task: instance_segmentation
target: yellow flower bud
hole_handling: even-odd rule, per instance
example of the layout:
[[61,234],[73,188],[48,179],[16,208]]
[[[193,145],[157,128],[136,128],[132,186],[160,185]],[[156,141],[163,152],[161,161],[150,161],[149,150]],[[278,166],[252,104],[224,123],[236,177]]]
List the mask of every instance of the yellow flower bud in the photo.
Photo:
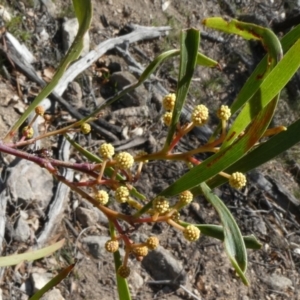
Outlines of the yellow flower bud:
[[217,115],[219,119],[226,121],[230,118],[231,114],[231,111],[229,107],[225,105],[222,105],[217,112]]
[[159,196],[153,200],[152,208],[153,207],[154,212],[161,214],[162,214],[168,211],[169,207],[169,203],[165,197]]
[[201,126],[205,124],[207,122],[208,118],[208,110],[206,106],[202,105],[199,105],[195,107],[192,114],[192,122],[193,122],[195,126]]
[[229,181],[230,186],[231,186],[237,189],[240,189],[246,185],[246,179],[245,175],[239,172],[235,172],[230,176]]
[[107,192],[103,190],[98,191],[95,195],[95,198],[100,204],[105,205],[107,204],[109,200],[109,196]]
[[117,162],[117,166],[122,169],[129,169],[133,166],[134,162],[134,159],[132,155],[127,152],[122,152],[118,154],[117,154],[115,158],[116,162]]
[[163,121],[166,126],[170,126],[172,118],[172,112],[166,112],[163,116]]
[[112,253],[116,252],[119,248],[119,242],[116,240],[108,240],[105,244],[105,248],[108,252]]
[[117,272],[120,277],[125,278],[129,277],[130,273],[130,268],[127,266],[121,265],[118,270]]
[[192,225],[189,225],[184,229],[183,234],[186,240],[191,241],[195,241],[199,239],[200,235],[200,231],[196,226]]
[[113,157],[111,156],[113,156],[115,152],[114,153],[114,148],[111,144],[105,143],[100,146],[99,151],[100,154],[103,159],[109,159]]
[[177,96],[173,93],[166,95],[163,99],[162,103],[165,110],[172,111],[175,105],[176,97]]
[[91,129],[91,125],[87,123],[82,123],[80,129],[83,134],[87,134],[90,133]]
[[121,186],[117,188],[115,192],[115,199],[120,203],[124,203],[128,201],[130,194],[130,193],[127,187],[125,186]]
[[141,246],[137,247],[134,247],[133,250],[133,254],[134,252],[137,256],[141,256],[143,257],[147,255],[148,254],[148,250],[147,246]]
[[150,250],[153,250],[157,248],[159,244],[159,241],[157,237],[153,236],[151,237],[149,237],[146,242],[147,246]]
[[179,195],[179,200],[182,205],[187,205],[192,202],[193,198],[193,194],[189,191],[188,190],[183,192]]

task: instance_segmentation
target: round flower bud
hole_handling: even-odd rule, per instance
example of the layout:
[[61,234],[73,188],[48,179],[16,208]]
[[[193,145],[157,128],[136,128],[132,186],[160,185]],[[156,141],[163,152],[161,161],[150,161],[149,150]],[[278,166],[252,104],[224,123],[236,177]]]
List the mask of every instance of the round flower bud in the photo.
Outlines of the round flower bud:
[[125,186],[121,186],[117,188],[115,192],[115,199],[120,203],[124,203],[128,201],[130,194],[128,188]]
[[200,235],[200,231],[196,226],[192,225],[189,225],[184,229],[183,234],[186,240],[191,241],[195,241],[199,239]]
[[130,268],[127,266],[121,265],[118,270],[117,272],[120,277],[125,278],[129,277],[130,273]]
[[22,131],[23,136],[24,136],[28,139],[32,138],[34,134],[34,129],[32,127],[26,126],[25,126]]
[[202,105],[199,105],[195,107],[192,114],[192,122],[193,122],[195,126],[201,126],[205,124],[207,122],[208,118],[208,110],[206,106]]
[[91,129],[91,125],[87,123],[82,123],[80,129],[83,134],[87,134],[90,133]]
[[189,191],[188,190],[183,192],[179,195],[179,200],[182,205],[187,205],[192,202],[193,198],[193,194]]
[[167,95],[163,98],[163,99],[162,103],[163,107],[165,110],[172,111],[175,105],[176,98],[176,94],[172,93]]
[[134,247],[133,249],[133,253],[137,255],[137,256],[141,256],[143,257],[147,255],[148,253],[148,247],[146,246],[141,246],[137,247]]
[[163,122],[166,126],[170,126],[172,118],[172,112],[166,112],[163,116]]
[[159,196],[153,200],[153,202],[152,206],[155,213],[163,214],[164,213],[168,211],[169,207],[169,203],[165,197]]
[[94,197],[95,197],[95,198],[100,204],[105,205],[108,203],[109,197],[108,193],[106,192],[107,191],[101,190],[97,192]]
[[230,186],[235,187],[233,188],[239,189],[245,186],[246,184],[246,179],[245,175],[239,172],[235,172],[230,176],[229,181]]
[[99,151],[100,154],[103,159],[108,159],[112,158],[112,157],[114,154],[114,148],[111,144],[107,143],[105,143],[100,146]]
[[127,152],[122,152],[118,154],[117,154],[115,158],[116,162],[118,167],[122,169],[130,169],[132,167],[134,163],[134,159],[132,155]]
[[45,112],[45,111],[44,107],[40,106],[37,106],[35,109],[35,113],[40,116],[43,116]]
[[147,246],[150,250],[153,250],[157,248],[159,244],[159,239],[157,237],[153,236],[151,237],[149,237],[146,242]]
[[109,240],[105,243],[105,247],[106,251],[111,252],[109,253],[113,253],[116,252],[119,248],[119,242],[116,240]]
[[217,112],[217,115],[219,119],[226,121],[230,118],[231,114],[231,111],[229,107],[225,105],[222,105]]

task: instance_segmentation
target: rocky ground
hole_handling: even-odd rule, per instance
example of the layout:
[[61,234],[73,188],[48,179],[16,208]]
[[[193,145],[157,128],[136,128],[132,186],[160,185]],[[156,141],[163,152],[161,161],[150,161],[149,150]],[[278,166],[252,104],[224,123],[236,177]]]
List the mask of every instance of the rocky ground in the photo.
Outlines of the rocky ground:
[[[275,160],[248,174],[248,187],[238,192],[225,185],[215,191],[233,213],[244,235],[254,234],[263,245],[261,251],[248,250],[249,260],[247,275],[251,286],[245,287],[237,277],[228,260],[221,242],[204,236],[196,243],[187,243],[178,232],[165,225],[144,225],[130,235],[134,241],[142,241],[150,234],[156,234],[161,240],[161,248],[152,252],[140,263],[133,259],[130,263],[133,271],[129,279],[130,289],[134,299],[300,299],[300,229],[298,152],[295,148]],[[300,10],[293,1],[224,1],[146,1],[127,0],[125,6],[121,0],[94,0],[94,14],[89,36],[89,48],[94,49],[104,41],[130,33],[132,29],[128,24],[159,27],[170,26],[171,30],[162,30],[160,37],[114,47],[102,56],[70,84],[63,97],[67,104],[53,96],[49,97],[48,110],[53,119],[47,130],[53,130],[74,121],[77,112],[84,116],[116,92],[116,86],[120,88],[135,81],[138,75],[158,53],[178,47],[180,28],[194,27],[201,30],[200,51],[222,64],[222,72],[198,67],[189,93],[187,108],[197,103],[205,103],[213,112],[222,104],[230,105],[251,72],[265,53],[259,44],[245,42],[238,38],[219,33],[202,27],[200,21],[209,16],[228,16],[270,26],[280,37],[298,22]],[[1,248],[2,256],[24,252],[37,245],[48,245],[64,237],[66,241],[64,248],[52,256],[32,263],[24,263],[12,268],[1,268],[1,299],[27,299],[59,271],[77,260],[74,272],[42,299],[118,299],[112,255],[103,250],[108,236],[107,221],[102,214],[64,186],[57,184],[46,170],[26,161],[19,161],[7,155],[1,155],[2,178],[0,184],[2,215],[0,225],[4,238]],[[161,100],[165,93],[176,91],[178,60],[174,59],[161,66],[150,80],[129,96],[103,111],[101,120],[88,137],[78,134],[74,136],[75,140],[90,151],[95,151],[104,140],[113,143],[117,151],[125,150],[134,153],[139,150],[154,151],[162,146],[166,136],[166,129],[161,123]],[[46,82],[50,80],[64,52],[63,23],[73,16],[70,1],[2,1],[2,25],[30,50],[35,60],[31,64],[37,75]],[[39,82],[28,75],[28,68],[23,69],[9,58],[9,43],[3,33],[1,43],[1,70],[0,133],[1,139],[41,89]],[[147,164],[135,187],[150,199],[188,170],[184,164],[160,162]],[[274,123],[287,126],[298,117],[300,79],[296,76],[284,91]],[[183,210],[182,217],[189,222],[219,224],[217,214],[205,200],[199,197],[194,204]],[[80,156],[60,139],[50,138],[38,146],[53,150],[53,158],[81,160]],[[216,118],[212,115],[209,124],[201,131],[193,132],[183,140],[177,150],[185,151],[206,140],[216,123]],[[81,180],[81,174],[70,172],[64,175],[70,179]],[[59,211],[54,223],[51,218],[54,206]],[[127,206],[116,207],[124,212],[128,210]],[[40,123],[39,130],[45,130],[45,126]]]

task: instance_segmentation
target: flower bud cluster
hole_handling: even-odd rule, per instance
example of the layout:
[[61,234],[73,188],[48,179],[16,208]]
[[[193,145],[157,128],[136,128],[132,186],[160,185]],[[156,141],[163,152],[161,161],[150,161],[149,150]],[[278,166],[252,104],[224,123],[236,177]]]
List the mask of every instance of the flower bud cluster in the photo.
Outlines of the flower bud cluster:
[[128,201],[130,194],[130,193],[127,187],[125,186],[121,186],[117,188],[115,192],[115,200],[116,198],[117,202],[122,203],[126,203]]
[[111,144],[107,143],[105,143],[100,146],[99,151],[100,156],[104,159],[111,159],[114,154],[115,153],[114,148]]
[[198,240],[200,236],[200,231],[196,226],[192,225],[189,225],[184,229],[183,234],[186,240],[191,241],[191,242],[194,241]]
[[122,153],[118,153],[115,157],[116,163],[119,168],[124,169],[124,170],[129,169],[133,166],[134,162],[134,159],[132,155],[127,152],[120,152]]
[[125,265],[121,265],[118,270],[117,272],[120,277],[125,278],[129,277],[130,273],[130,269],[129,267]]
[[106,160],[114,158],[117,167],[119,167],[121,169],[127,170],[131,168],[132,167],[134,163],[134,159],[132,155],[127,152],[121,152],[114,156],[115,152],[114,146],[108,143],[105,143],[101,145],[99,149],[99,153],[102,158]]
[[152,236],[148,238],[146,242],[147,247],[151,250],[153,250],[157,248],[159,244],[159,241],[157,237],[153,236]]
[[193,198],[193,194],[189,191],[188,190],[183,192],[179,195],[179,200],[180,204],[184,206],[190,204],[192,202]]
[[[153,250],[157,248],[159,244],[159,241],[157,237],[153,236],[150,236],[145,243],[133,245],[132,246],[131,248],[127,248],[126,252],[127,251],[131,252],[136,256],[137,260],[140,260],[148,254],[149,250]],[[108,240],[105,245],[105,249],[109,252],[112,253],[116,252],[119,248],[119,243],[117,240],[111,239],[113,240]],[[117,272],[120,277],[127,278],[130,274],[130,269],[127,265],[127,261],[122,263],[124,264],[120,266]]]
[[167,212],[169,208],[169,202],[165,197],[159,196],[153,200],[152,206],[154,213],[163,214]]
[[167,112],[163,115],[163,122],[166,126],[170,126],[172,118],[172,112],[174,108],[176,100],[176,94],[172,93],[166,95],[163,99],[162,103],[163,107]]
[[172,119],[172,112],[166,112],[163,116],[163,122],[166,126],[170,126]]
[[148,253],[148,247],[146,246],[140,246],[138,247],[134,247],[133,249],[133,253],[137,256],[145,257]]
[[209,116],[207,107],[201,104],[202,105],[197,105],[194,109],[192,113],[192,118],[191,116],[192,121],[195,126],[200,126],[204,125],[207,121]]
[[119,248],[119,242],[116,240],[109,240],[105,243],[105,247],[106,251],[111,252],[109,253],[113,253],[116,252]]
[[240,189],[246,185],[246,179],[245,175],[239,172],[236,172],[232,174],[229,179],[229,184],[233,187],[237,189]]
[[107,192],[103,190],[99,190],[95,195],[94,198],[95,196],[95,198],[100,204],[105,205],[107,204],[109,200],[109,196]]
[[219,119],[226,121],[230,118],[231,114],[231,111],[229,107],[225,105],[222,105],[217,112],[217,115]]
[[167,95],[163,98],[163,99],[162,103],[163,107],[166,111],[172,111],[174,108],[176,100],[176,94],[172,93],[171,93]]
[[83,134],[86,134],[90,133],[91,129],[91,125],[87,123],[82,123],[80,127],[80,129]]

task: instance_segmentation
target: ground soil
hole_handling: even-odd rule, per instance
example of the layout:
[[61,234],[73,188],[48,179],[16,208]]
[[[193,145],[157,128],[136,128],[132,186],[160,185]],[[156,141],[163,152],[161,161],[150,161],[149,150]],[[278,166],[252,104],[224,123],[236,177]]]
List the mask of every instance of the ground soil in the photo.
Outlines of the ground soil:
[[[138,236],[153,234],[159,235],[162,246],[181,263],[187,276],[183,284],[185,288],[201,299],[300,299],[300,256],[290,247],[300,248],[300,224],[286,211],[267,208],[264,201],[268,201],[268,196],[257,187],[256,183],[249,182],[247,188],[239,193],[226,185],[215,191],[231,210],[244,236],[254,234],[264,246],[259,250],[248,250],[248,276],[250,287],[245,287],[235,273],[226,255],[222,242],[204,236],[194,243],[187,243],[177,231],[165,225],[143,226],[138,229]],[[204,28],[200,23],[204,18],[214,16],[246,17],[254,22],[260,22],[268,26],[280,21],[284,13],[290,13],[288,5],[283,1],[212,1],[182,0],[165,1],[170,5],[163,11],[161,1],[131,0],[126,1],[114,0],[94,0],[93,20],[90,32],[92,48],[103,40],[119,35],[122,28],[130,23],[148,26],[159,26],[168,25],[173,28],[168,37],[142,42],[135,45],[148,56],[150,60],[163,51],[178,47],[180,29],[192,27],[205,31],[201,41],[200,48],[206,55],[218,61],[223,68],[223,72],[201,68],[195,70],[195,80],[192,85],[188,97],[188,105],[203,103],[214,111],[221,104],[230,105],[256,64],[264,54],[264,50],[257,44],[253,44]],[[78,260],[75,271],[57,287],[65,299],[118,299],[113,264],[113,257],[107,254],[96,260],[78,241],[68,226],[63,221],[57,230],[57,235],[66,237],[67,245],[56,259],[50,258],[37,262],[35,266],[50,269],[56,274],[57,269],[67,266],[67,262]],[[153,162],[147,165],[135,187],[150,198],[154,196],[187,171],[187,167],[180,163]],[[129,281],[133,299],[193,299],[186,291],[177,285],[147,284],[154,278],[133,258],[132,268],[142,279],[143,285],[137,285],[138,277],[133,276]],[[17,84],[12,80],[8,80],[1,76],[0,127],[0,137],[4,135],[27,105],[23,100],[17,98]],[[56,67],[58,62],[56,52],[61,53],[61,39],[55,38],[56,28],[59,32],[62,14],[46,18],[53,38],[51,43],[52,55],[45,59],[45,51],[42,46],[34,45],[31,38],[25,42],[37,58],[36,69],[41,70],[48,65]],[[293,150],[277,161],[264,166],[260,171],[264,174],[269,174],[283,185],[292,194],[300,188],[289,171],[289,165],[283,164],[283,160],[297,159],[297,151]],[[198,197],[193,205],[183,210],[182,217],[186,222],[219,224],[219,219],[216,213],[204,198]],[[69,200],[69,206],[65,211],[65,217],[76,230],[84,235],[108,236],[106,224],[98,224],[87,228],[77,220],[73,208],[75,204],[82,201],[77,195],[72,193]],[[167,90],[175,91],[178,61],[172,60],[160,68],[155,74]],[[286,91],[287,96],[280,106],[274,124],[289,124],[298,116],[292,112],[296,106],[297,93],[292,100],[288,96],[290,91]],[[15,279],[12,270],[7,272],[1,283],[3,299],[28,299],[17,290],[23,281],[12,281],[15,288],[11,288],[11,280]],[[128,127],[141,127],[155,139],[153,148],[161,148],[166,136],[166,129],[160,124],[154,124],[149,120]],[[95,98],[107,96],[103,92],[103,76],[98,79],[94,77],[91,81]],[[128,70],[128,65],[112,50],[102,60],[119,63],[122,71]],[[189,149],[198,145],[201,139],[192,134],[185,139],[179,149]],[[83,144],[93,149],[104,139],[98,135],[92,135],[92,142],[81,136]],[[12,241],[12,246],[6,249],[7,253],[30,247],[30,243],[23,244]],[[58,12],[67,13],[70,2],[57,0],[55,4]],[[9,9],[15,14],[22,14],[21,10],[8,0]],[[130,48],[135,58],[144,66],[149,62],[139,56]],[[24,82],[29,81],[24,75],[12,73],[13,78],[18,77]],[[56,149],[59,141],[51,140],[46,142]],[[269,279],[278,274],[278,286]],[[212,127],[217,123],[213,116],[208,125]],[[86,78],[91,77],[92,70],[87,70],[85,74]],[[284,279],[290,280],[291,284],[281,284]],[[24,2],[25,8],[29,9],[31,4]],[[86,109],[90,108],[90,102],[86,101]],[[13,211],[6,211],[10,218]],[[37,14],[42,15],[42,7]],[[122,207],[124,213],[129,208]],[[25,274],[24,280],[31,274]]]

